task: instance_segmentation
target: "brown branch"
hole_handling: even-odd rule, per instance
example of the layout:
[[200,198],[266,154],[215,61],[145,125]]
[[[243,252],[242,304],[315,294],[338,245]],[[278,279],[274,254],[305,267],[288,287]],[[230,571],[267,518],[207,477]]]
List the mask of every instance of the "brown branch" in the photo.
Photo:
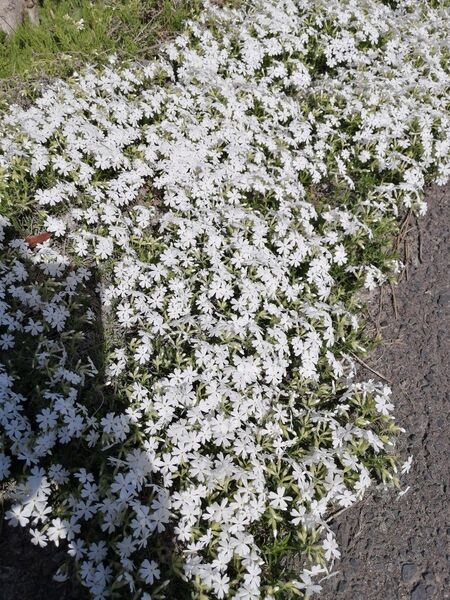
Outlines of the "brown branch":
[[392,384],[391,380],[390,380],[379,372],[374,369],[371,367],[364,361],[359,357],[352,352],[349,353],[360,363],[360,364],[380,378],[391,384]]
[[394,309],[395,317],[397,320],[399,316],[397,303],[395,291],[393,284],[391,282],[390,286],[392,294],[392,301]]
[[422,245],[422,232],[419,218],[418,218],[416,214],[416,221],[418,232],[418,255],[419,261],[422,265],[423,262]]

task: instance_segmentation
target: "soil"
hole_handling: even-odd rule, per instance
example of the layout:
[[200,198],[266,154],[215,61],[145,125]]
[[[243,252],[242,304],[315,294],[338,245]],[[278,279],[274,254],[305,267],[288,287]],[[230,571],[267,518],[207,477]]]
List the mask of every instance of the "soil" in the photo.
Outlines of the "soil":
[[[381,331],[383,340],[367,362],[391,381],[398,424],[406,430],[399,440],[399,449],[405,458],[412,453],[414,460],[411,472],[402,478],[403,487],[410,486],[406,494],[399,498],[398,491],[374,488],[364,500],[342,514],[333,524],[343,556],[336,566],[335,576],[323,583],[324,589],[318,600],[450,600],[450,371],[450,186],[432,189],[428,194],[429,212],[421,221],[421,232],[415,227],[409,232],[408,246],[411,252],[408,268],[395,290],[396,310],[385,288],[381,311],[373,317]],[[29,542],[27,533],[4,524],[0,534],[0,600],[83,600],[88,596],[71,582],[62,584],[53,581],[51,577],[64,558],[64,550],[36,549]],[[374,378],[374,374],[361,368],[361,376]],[[372,307],[372,312],[378,312],[378,302]]]
[[85,591],[78,586],[74,579],[64,583],[53,582],[53,576],[66,557],[66,553],[64,549],[59,550],[54,547],[48,547],[43,549],[37,548],[30,543],[30,535],[20,527],[13,528],[3,523],[0,533],[0,600],[88,600],[89,596]]
[[[399,439],[398,448],[404,457],[413,454],[413,464],[410,473],[402,477],[403,488],[410,487],[406,494],[399,498],[398,492],[375,489],[361,502],[341,514],[333,526],[343,555],[335,567],[337,574],[325,582],[321,600],[450,600],[450,285],[450,185],[443,188],[434,188],[428,193],[429,212],[420,222],[420,230],[413,226],[407,240],[411,257],[403,278],[395,288],[396,309],[386,289],[381,292],[385,299],[380,314],[373,317],[378,321],[383,340],[367,362],[374,369],[390,379],[397,423],[407,431]],[[361,376],[374,378],[374,374],[361,368]]]

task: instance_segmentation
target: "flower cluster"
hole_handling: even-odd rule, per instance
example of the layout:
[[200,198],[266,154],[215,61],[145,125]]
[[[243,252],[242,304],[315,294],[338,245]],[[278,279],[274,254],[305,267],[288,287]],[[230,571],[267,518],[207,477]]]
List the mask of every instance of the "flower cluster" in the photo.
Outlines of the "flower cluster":
[[54,83],[30,109],[13,108],[3,117],[0,156],[4,193],[11,199],[25,193],[35,213],[34,226],[51,233],[51,239],[33,247],[16,237],[10,213],[0,218],[2,251],[0,266],[0,482],[12,475],[19,479],[15,501],[7,515],[12,524],[30,525],[33,544],[65,543],[93,597],[194,598],[287,600],[321,590],[316,578],[327,574],[340,553],[329,525],[330,512],[357,502],[374,479],[394,480],[393,438],[396,431],[389,387],[373,381],[355,383],[352,354],[361,352],[358,289],[381,285],[400,265],[382,250],[399,212],[411,208],[423,214],[425,177],[443,184],[450,174],[448,11],[421,0],[384,3],[377,0],[259,0],[250,8],[229,9],[210,6],[150,64],[91,69],[71,81]]

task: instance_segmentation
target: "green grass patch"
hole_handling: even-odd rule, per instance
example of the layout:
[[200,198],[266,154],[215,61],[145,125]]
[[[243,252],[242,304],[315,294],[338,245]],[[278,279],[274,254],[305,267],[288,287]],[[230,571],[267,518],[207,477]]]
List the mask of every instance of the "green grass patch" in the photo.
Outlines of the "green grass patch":
[[103,64],[113,53],[122,59],[145,60],[155,54],[163,40],[180,30],[184,21],[197,13],[201,6],[201,0],[111,0],[91,2],[87,0],[44,0],[39,11],[40,25],[34,26],[28,22],[22,24],[12,36],[0,33],[0,99],[4,104],[14,97],[16,101],[22,97],[24,101],[34,95],[37,87],[51,79],[58,77],[66,78],[88,63]]

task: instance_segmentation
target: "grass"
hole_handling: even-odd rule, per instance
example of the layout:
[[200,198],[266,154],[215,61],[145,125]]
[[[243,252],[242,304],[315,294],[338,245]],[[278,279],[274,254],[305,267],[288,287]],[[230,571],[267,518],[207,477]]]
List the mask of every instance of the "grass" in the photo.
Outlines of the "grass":
[[40,23],[37,27],[28,22],[21,25],[11,37],[0,32],[0,105],[6,106],[12,99],[25,102],[33,98],[41,87],[54,78],[66,78],[88,63],[103,64],[113,53],[123,59],[145,60],[154,55],[163,40],[180,30],[183,23],[186,19],[195,15],[201,8],[201,0],[103,0],[90,2],[86,0],[43,0],[39,13]]

